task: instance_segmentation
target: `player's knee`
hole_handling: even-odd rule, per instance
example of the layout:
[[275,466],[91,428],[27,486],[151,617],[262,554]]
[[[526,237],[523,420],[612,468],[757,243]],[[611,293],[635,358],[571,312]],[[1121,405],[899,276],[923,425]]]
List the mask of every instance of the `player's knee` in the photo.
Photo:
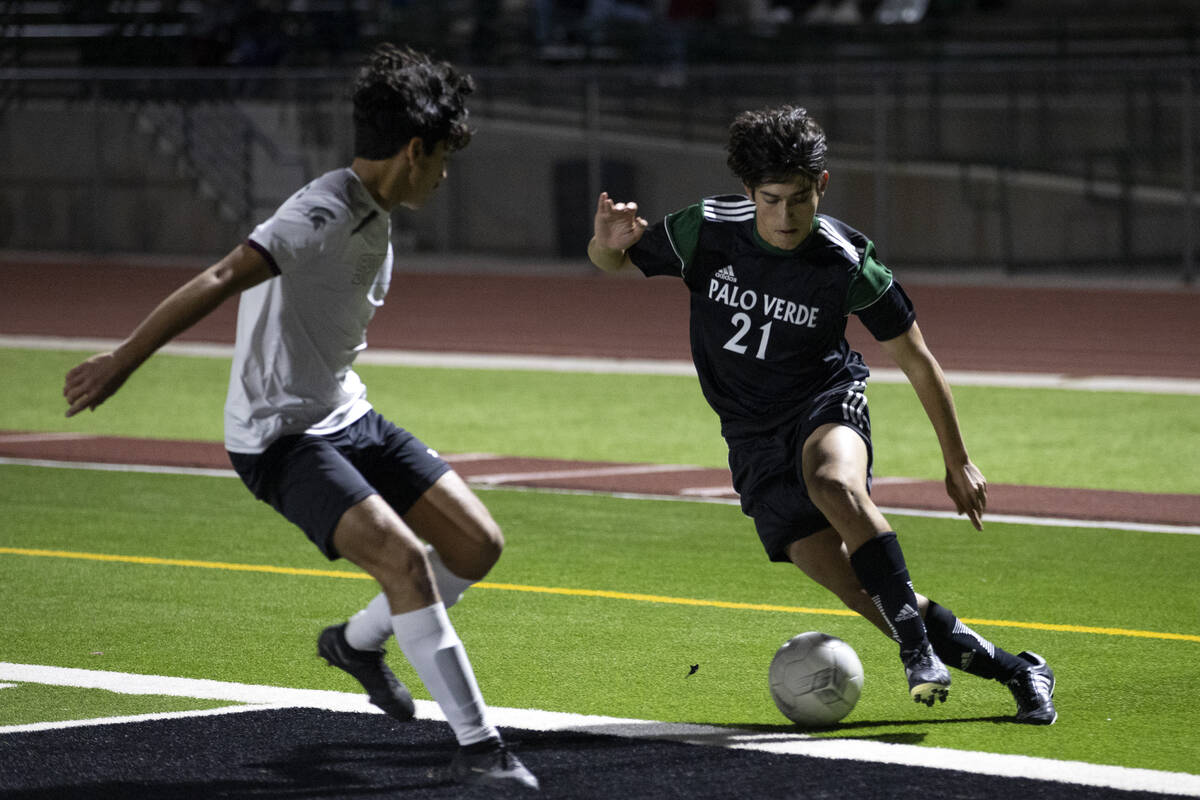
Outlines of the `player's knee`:
[[489,516],[486,520],[480,520],[470,538],[473,546],[468,563],[461,565],[460,570],[456,573],[473,580],[482,579],[499,560],[505,545],[505,540],[500,526]]
[[860,486],[856,477],[834,465],[816,468],[811,474],[806,476],[806,487],[813,502],[824,511],[834,510],[841,514],[853,511],[862,506],[862,495],[865,495],[865,486]]
[[489,541],[485,546],[481,547],[477,560],[475,572],[479,575],[477,579],[482,579],[498,561],[503,550],[504,543],[502,537],[497,541]]
[[386,586],[409,586],[419,589],[432,585],[429,563],[423,546],[403,525],[398,519],[383,513],[348,513],[339,524],[335,533],[334,542],[340,554],[366,571]]
[[384,534],[383,547],[378,551],[376,560],[368,570],[390,596],[394,593],[399,592],[422,597],[433,597],[434,576],[425,549],[411,537]]

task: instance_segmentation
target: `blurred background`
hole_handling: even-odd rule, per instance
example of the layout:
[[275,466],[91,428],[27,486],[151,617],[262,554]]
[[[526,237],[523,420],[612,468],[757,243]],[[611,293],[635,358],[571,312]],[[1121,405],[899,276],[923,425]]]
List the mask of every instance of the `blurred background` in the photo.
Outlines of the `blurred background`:
[[650,220],[709,195],[741,190],[724,165],[728,122],[742,109],[787,103],[808,107],[830,136],[832,185],[821,208],[872,236],[887,264],[950,274],[1106,277],[1194,283],[1197,275],[1197,156],[1200,152],[1200,1],[1174,0],[276,0],[237,3],[193,0],[0,0],[0,252],[213,257],[224,253],[300,184],[351,159],[349,81],[363,54],[377,41],[407,43],[458,64],[475,76],[478,89],[471,106],[476,138],[452,162],[450,178],[422,213],[394,213],[396,251],[422,261],[522,266],[565,262],[583,272],[596,194],[637,200]]

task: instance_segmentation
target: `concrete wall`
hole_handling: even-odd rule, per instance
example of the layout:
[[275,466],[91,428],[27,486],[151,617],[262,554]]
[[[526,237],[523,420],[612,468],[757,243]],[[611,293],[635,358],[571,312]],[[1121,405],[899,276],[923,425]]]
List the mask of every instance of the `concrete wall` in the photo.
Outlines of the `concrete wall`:
[[[836,138],[831,142],[833,182],[821,209],[875,237],[885,262],[925,266],[997,266],[1012,261],[1028,265],[1058,263],[1093,270],[1123,259],[1158,268],[1179,268],[1182,259],[1184,207],[1179,195],[1143,187],[1123,195],[1118,187],[1031,173],[1007,173],[942,164],[892,164],[881,174],[870,159],[840,157]],[[598,188],[630,193],[651,220],[707,195],[737,191],[720,145],[686,144],[651,137],[617,136],[590,138],[580,129],[476,118],[473,144],[450,160],[450,178],[421,213],[398,210],[393,217],[399,251],[480,253],[534,258],[583,256]],[[179,172],[179,159],[143,130],[131,106],[72,106],[48,103],[10,107],[0,119],[0,249],[212,255],[222,253],[248,232],[249,222],[222,219],[213,200],[198,191],[196,177]],[[352,146],[347,110],[337,106],[301,108],[261,103],[242,107],[285,157],[300,156],[283,164],[259,157],[255,162],[259,220],[308,177],[347,163]],[[609,172],[603,186],[590,185],[589,158]]]
[[177,170],[176,160],[157,150],[157,143],[140,128],[134,111],[119,106],[31,104],[7,110],[0,120],[0,249],[189,254],[225,252],[238,227],[219,218],[212,200],[197,193],[195,182]]

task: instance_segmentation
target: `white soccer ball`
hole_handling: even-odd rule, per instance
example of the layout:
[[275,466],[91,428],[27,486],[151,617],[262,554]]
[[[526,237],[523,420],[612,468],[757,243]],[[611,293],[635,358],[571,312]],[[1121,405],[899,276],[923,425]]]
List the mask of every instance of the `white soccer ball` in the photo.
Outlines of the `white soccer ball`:
[[844,718],[854,707],[860,695],[864,679],[863,667],[855,651],[843,640],[820,632],[810,631],[796,636],[783,644],[776,653],[769,667],[769,686],[775,704],[789,720],[806,727],[819,727],[831,725]]

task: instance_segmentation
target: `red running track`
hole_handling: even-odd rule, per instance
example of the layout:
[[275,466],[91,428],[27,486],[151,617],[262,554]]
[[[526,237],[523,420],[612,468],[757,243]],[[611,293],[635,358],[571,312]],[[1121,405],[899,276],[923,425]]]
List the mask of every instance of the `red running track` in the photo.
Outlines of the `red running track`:
[[[372,347],[431,351],[687,359],[687,294],[675,280],[583,275],[573,266],[568,276],[494,275],[396,273],[387,303],[371,326]],[[927,340],[946,369],[1064,373],[1074,376],[1111,375],[1200,378],[1200,318],[1195,291],[963,286],[937,285],[906,282]],[[0,258],[0,334],[120,338],[192,271],[100,262],[74,263]],[[467,479],[498,484],[662,495],[693,494],[733,498],[727,471],[685,467],[647,472],[646,465],[588,464],[513,458],[470,461],[450,459]],[[1192,525],[1200,518],[1200,496],[991,485],[988,512],[995,513]],[[0,456],[227,468],[228,463],[219,445],[202,443],[164,445],[151,441],[100,437],[32,438],[0,432]],[[872,492],[880,506],[951,510],[941,485],[935,482],[890,482],[882,478]],[[231,302],[179,338],[183,341],[232,342],[236,304]],[[886,364],[880,350],[854,321],[850,337],[871,363]]]

